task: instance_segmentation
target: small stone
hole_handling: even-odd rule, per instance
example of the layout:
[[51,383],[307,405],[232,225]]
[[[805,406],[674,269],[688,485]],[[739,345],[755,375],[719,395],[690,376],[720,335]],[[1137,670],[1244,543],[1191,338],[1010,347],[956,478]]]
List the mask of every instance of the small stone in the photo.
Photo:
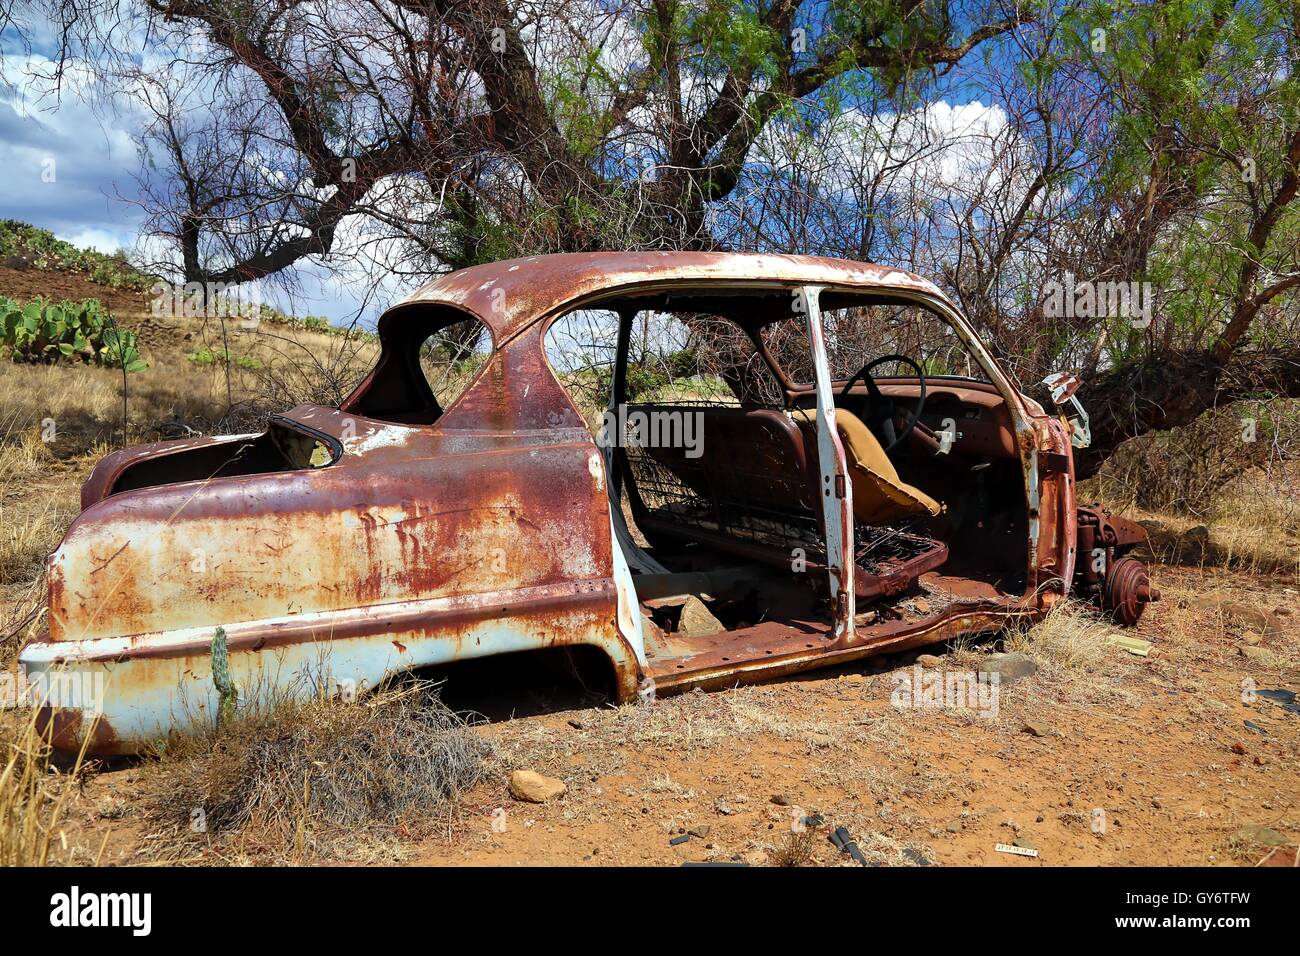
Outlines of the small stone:
[[1260,633],[1253,631],[1247,631],[1243,634],[1241,639],[1243,644],[1251,646],[1261,645],[1263,641],[1263,637]]
[[1040,723],[1029,721],[1024,721],[1020,729],[1022,733],[1039,738],[1048,736],[1049,731],[1045,726]]
[[1255,845],[1272,846],[1279,846],[1284,845],[1288,842],[1287,838],[1275,830],[1259,824],[1250,824],[1236,831],[1234,838],[1243,842]]
[[949,833],[954,834],[959,833],[961,829],[959,824],[955,822],[947,824],[946,831]]
[[711,831],[711,826],[707,824],[701,824],[689,828],[687,832],[689,835],[698,839],[707,839]]
[[564,794],[567,788],[563,781],[529,770],[515,770],[509,778],[509,789],[512,796],[517,800],[534,803],[544,803]]
[[793,802],[789,795],[782,793],[772,794],[770,800],[773,805],[784,807],[791,806]]
[[1222,615],[1247,629],[1259,632],[1263,638],[1276,637],[1283,635],[1283,628],[1272,612],[1264,608],[1237,602],[1227,602],[1219,606]]
[[1234,742],[1230,748],[1233,753],[1239,755],[1246,755],[1246,749],[1242,743],[1238,742]]
[[1267,648],[1258,646],[1242,645],[1239,649],[1240,654],[1252,663],[1264,667],[1271,667],[1276,666],[1277,660],[1273,652]]
[[575,719],[571,719],[567,721],[568,726],[576,730],[584,730],[584,724],[579,720]]
[[728,802],[722,799],[718,799],[715,803],[715,808],[716,812],[722,815],[730,815],[735,812]]
[[744,861],[752,866],[761,866],[766,864],[768,860],[766,852],[759,850],[754,850],[744,855]]
[[979,673],[984,674],[998,674],[1002,683],[1009,683],[1035,674],[1037,670],[1037,665],[1029,655],[1019,652],[989,654],[979,666]]
[[843,674],[840,679],[842,682],[851,685],[862,685],[866,683],[867,679],[865,675],[858,673]]
[[1029,836],[1019,833],[1013,843],[1014,846],[1024,849],[1035,850],[1037,852],[1038,848],[1033,840]]
[[912,602],[915,608],[922,613],[929,613],[931,609],[929,603],[923,598],[918,597]]
[[920,654],[916,659],[916,663],[924,668],[937,668],[942,667],[944,663],[943,658],[930,654]]

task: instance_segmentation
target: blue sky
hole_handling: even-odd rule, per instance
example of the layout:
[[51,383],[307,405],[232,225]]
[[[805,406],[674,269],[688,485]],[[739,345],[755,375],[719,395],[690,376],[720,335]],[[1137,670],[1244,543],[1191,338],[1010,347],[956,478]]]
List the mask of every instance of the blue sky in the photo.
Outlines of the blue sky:
[[[50,67],[50,48],[36,39],[30,51],[21,50],[11,37],[0,37],[0,170],[0,217],[22,220],[53,231],[62,240],[108,252],[120,248],[130,250],[136,242],[142,221],[137,176],[143,168],[134,137],[144,124],[143,116],[122,101],[108,102],[89,74],[75,69],[65,75],[62,93],[56,96],[34,77]],[[375,303],[364,304],[349,283],[310,265],[295,271],[302,291],[293,297],[267,289],[266,296],[272,303],[299,313],[325,315],[338,324],[349,324],[360,309],[362,326],[372,326],[381,308]]]

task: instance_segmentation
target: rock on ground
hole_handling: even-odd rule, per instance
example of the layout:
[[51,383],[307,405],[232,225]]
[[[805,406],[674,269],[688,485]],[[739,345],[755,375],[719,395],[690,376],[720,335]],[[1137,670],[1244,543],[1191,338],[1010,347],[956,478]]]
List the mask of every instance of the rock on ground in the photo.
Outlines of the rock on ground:
[[1219,606],[1224,617],[1234,621],[1251,631],[1258,632],[1262,638],[1271,638],[1283,635],[1285,630],[1275,614],[1267,609],[1238,602],[1226,602]]
[[563,781],[529,770],[517,770],[511,773],[509,781],[509,791],[515,799],[526,802],[543,803],[560,796],[568,789]]
[[1026,654],[1019,652],[989,654],[979,667],[979,673],[991,674],[995,673],[1000,675],[1001,682],[1008,683],[1035,674],[1038,668],[1033,659]]

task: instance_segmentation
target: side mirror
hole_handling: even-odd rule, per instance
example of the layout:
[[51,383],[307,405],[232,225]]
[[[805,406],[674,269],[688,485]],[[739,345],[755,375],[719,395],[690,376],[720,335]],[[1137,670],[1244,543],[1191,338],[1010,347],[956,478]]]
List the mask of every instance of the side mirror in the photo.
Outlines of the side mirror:
[[1086,448],[1091,444],[1090,423],[1089,417],[1075,394],[1084,382],[1076,375],[1065,372],[1056,372],[1047,376],[1041,383],[1049,389],[1053,401],[1065,416],[1064,405],[1071,404],[1078,415],[1066,418],[1071,426],[1071,444],[1077,448]]

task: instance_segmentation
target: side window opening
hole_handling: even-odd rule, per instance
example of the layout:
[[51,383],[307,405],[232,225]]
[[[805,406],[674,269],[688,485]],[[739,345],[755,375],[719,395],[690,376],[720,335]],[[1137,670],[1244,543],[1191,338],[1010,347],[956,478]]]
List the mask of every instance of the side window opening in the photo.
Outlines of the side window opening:
[[[640,351],[638,366],[629,365],[629,399],[665,403],[692,402],[705,405],[742,405],[752,407],[780,407],[784,397],[781,386],[750,338],[737,324],[726,318],[699,312],[646,312],[643,317],[647,346]],[[646,383],[644,398],[639,398],[632,390],[634,367]]]
[[545,335],[546,356],[554,373],[577,407],[593,435],[597,434],[610,399],[617,352],[619,316],[614,310],[600,308],[577,309],[565,314],[552,323]]
[[[625,398],[629,405],[650,404],[781,407],[785,398],[781,384],[747,334],[738,324],[721,316],[695,311],[667,311],[648,307],[636,311],[632,318],[625,372]],[[614,309],[581,309],[565,314],[551,324],[546,337],[547,358],[595,433],[612,396],[620,317]]]

